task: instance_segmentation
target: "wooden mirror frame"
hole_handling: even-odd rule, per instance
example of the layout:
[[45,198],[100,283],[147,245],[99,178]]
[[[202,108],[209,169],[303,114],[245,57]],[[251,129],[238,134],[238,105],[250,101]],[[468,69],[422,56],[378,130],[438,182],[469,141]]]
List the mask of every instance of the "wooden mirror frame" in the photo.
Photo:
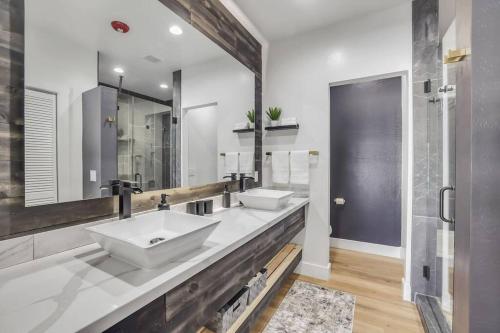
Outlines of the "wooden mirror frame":
[[[0,222],[0,240],[66,226],[84,223],[113,216],[115,204],[113,198],[101,198],[33,207],[24,207],[24,18],[24,1],[14,0],[0,0]],[[261,187],[262,167],[262,64],[261,45],[223,5],[219,0],[158,0],[175,13],[222,48],[248,68],[255,74],[255,169],[258,173],[259,180],[254,184]],[[222,192],[224,183],[217,183],[195,188],[179,188],[148,192],[134,198],[134,211],[152,209],[157,202],[160,193],[167,193],[171,195],[172,203],[186,201]]]

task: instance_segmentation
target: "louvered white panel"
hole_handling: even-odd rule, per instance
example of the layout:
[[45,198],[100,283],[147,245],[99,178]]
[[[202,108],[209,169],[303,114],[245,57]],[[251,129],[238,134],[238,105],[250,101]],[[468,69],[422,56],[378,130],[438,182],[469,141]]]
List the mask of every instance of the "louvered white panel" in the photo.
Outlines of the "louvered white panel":
[[25,207],[57,203],[58,199],[57,186],[57,144],[56,140],[57,126],[56,116],[57,112],[56,103],[57,99],[55,94],[26,89],[25,92]]

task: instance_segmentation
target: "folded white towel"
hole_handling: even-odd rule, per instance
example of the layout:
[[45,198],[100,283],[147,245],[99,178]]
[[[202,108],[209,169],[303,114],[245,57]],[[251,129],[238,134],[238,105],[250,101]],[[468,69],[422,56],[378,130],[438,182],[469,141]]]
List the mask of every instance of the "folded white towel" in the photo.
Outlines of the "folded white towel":
[[242,122],[240,123],[236,123],[233,128],[235,130],[243,129],[247,129],[248,127],[248,123]]
[[287,118],[282,118],[281,121],[281,125],[295,125],[297,124],[297,120],[296,117],[291,117]]
[[244,174],[248,176],[253,176],[254,166],[254,152],[240,152],[239,157],[239,172]]
[[290,154],[290,183],[294,184],[298,184],[305,185],[309,184],[309,151],[292,151]]
[[272,153],[272,174],[273,182],[277,184],[288,184],[289,182],[290,165],[289,162],[289,151],[276,151]]
[[238,156],[238,152],[227,152],[225,156],[224,164],[225,168],[225,174],[228,175],[232,175],[230,174],[235,173],[237,174],[239,172],[238,167],[238,160],[239,160]]

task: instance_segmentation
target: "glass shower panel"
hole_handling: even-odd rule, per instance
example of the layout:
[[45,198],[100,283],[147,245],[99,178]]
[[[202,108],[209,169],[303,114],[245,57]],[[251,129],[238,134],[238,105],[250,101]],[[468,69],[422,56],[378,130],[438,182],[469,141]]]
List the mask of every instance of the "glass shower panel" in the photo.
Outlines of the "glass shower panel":
[[[455,120],[456,98],[456,64],[451,63],[449,64],[443,64],[442,73],[442,78],[443,86],[439,89],[442,111],[442,188],[440,192],[440,214],[442,222],[437,234],[438,250],[438,263],[441,262],[441,293],[440,297],[442,310],[451,327],[452,326],[453,296],[454,258],[454,212],[455,194],[454,190],[455,182]],[[453,22],[442,38],[442,49],[444,55],[450,50],[456,49],[456,33],[455,22]]]
[[118,138],[119,142],[118,157],[118,166],[120,178],[134,181],[145,191],[157,190],[170,187],[170,140],[171,118],[171,107],[145,99],[124,94],[119,96],[118,125]]
[[132,179],[132,162],[131,158],[133,145],[132,146],[133,135],[131,126],[132,106],[132,97],[121,93],[118,97],[118,103],[117,120],[118,128],[117,132],[118,144],[117,154],[118,164],[118,175],[119,179],[126,180]]

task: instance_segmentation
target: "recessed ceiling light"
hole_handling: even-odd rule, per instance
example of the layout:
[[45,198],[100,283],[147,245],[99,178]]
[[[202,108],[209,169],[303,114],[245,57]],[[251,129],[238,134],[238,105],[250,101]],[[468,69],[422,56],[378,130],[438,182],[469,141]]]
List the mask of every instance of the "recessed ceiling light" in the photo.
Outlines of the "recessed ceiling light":
[[171,34],[176,35],[180,35],[184,32],[183,31],[179,26],[175,25],[171,26],[169,30]]
[[161,85],[160,83],[160,88],[164,89],[168,89],[168,85],[164,83],[162,83]]
[[119,67],[115,67],[117,68],[114,68],[114,72],[118,73],[119,74],[123,74],[124,72],[123,68]]

